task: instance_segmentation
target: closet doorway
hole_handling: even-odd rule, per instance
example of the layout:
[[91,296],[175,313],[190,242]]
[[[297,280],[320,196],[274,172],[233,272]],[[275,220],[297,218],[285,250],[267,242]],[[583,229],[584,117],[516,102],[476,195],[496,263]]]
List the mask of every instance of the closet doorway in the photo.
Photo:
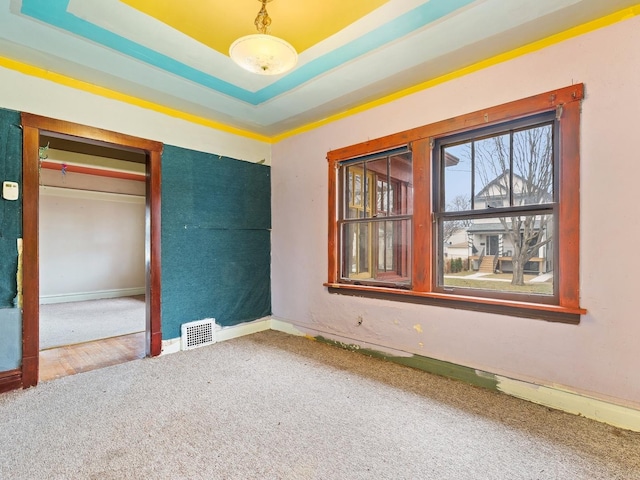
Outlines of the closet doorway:
[[[137,207],[144,222],[144,230],[139,241],[143,244],[144,252],[143,272],[131,273],[144,278],[144,291],[136,292],[139,296],[131,298],[142,303],[137,307],[144,316],[143,333],[105,340],[102,345],[87,342],[83,349],[92,344],[98,355],[100,349],[122,349],[128,341],[128,347],[137,357],[158,355],[161,349],[160,310],[160,158],[163,144],[130,136],[29,114],[22,114],[23,136],[23,276],[23,344],[22,383],[25,388],[37,384],[40,374],[40,356],[41,340],[50,341],[50,332],[44,331],[46,338],[40,336],[42,327],[40,315],[41,280],[44,280],[44,290],[51,289],[50,264],[41,270],[41,260],[51,261],[52,252],[43,247],[41,259],[39,240],[41,225],[46,225],[40,214],[52,214],[50,203],[40,203],[40,193],[44,177],[49,185],[49,194],[62,194],[63,185],[54,185],[65,180],[65,176],[73,171],[86,175],[84,181],[92,182],[90,174],[114,175],[109,182],[97,182],[117,189],[136,189],[143,194],[144,204]],[[115,157],[115,164],[119,161],[141,163],[144,168],[101,168],[105,165],[87,166],[46,159],[47,151],[39,148],[48,144],[54,150],[70,151],[79,156],[92,152],[98,157]],[[140,183],[137,187],[131,182],[117,182],[117,177],[136,178]],[[112,195],[118,192],[104,192],[96,195]],[[83,195],[77,185],[75,195]],[[125,170],[139,170],[128,175]],[[87,353],[79,352],[78,359]],[[108,332],[97,336],[110,336]]]
[[142,152],[115,149],[40,134],[39,261],[40,306],[39,315],[39,382],[45,381],[141,358],[145,355],[145,203],[146,155]]

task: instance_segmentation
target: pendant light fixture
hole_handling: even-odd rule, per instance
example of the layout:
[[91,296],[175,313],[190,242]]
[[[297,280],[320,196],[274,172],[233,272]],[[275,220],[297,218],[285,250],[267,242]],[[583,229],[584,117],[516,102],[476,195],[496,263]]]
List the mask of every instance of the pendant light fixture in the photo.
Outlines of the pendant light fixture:
[[298,55],[294,47],[284,40],[269,34],[269,29],[271,21],[266,9],[266,3],[273,0],[259,0],[262,6],[254,22],[256,28],[259,33],[245,36],[238,39],[230,46],[229,54],[232,60],[243,68],[251,72],[262,75],[277,75],[291,70],[297,62]]

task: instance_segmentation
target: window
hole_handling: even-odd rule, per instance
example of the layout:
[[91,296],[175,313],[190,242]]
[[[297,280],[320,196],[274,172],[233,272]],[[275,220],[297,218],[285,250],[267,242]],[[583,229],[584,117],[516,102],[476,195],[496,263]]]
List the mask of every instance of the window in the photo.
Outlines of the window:
[[[554,269],[556,253],[553,240],[558,202],[555,178],[558,156],[556,111],[441,138],[435,141],[433,156],[434,178],[435,256],[436,273],[433,290],[502,298],[519,298],[523,296],[536,296],[536,302],[553,303],[557,300],[557,284]],[[467,240],[467,251],[459,249],[455,258],[445,252],[446,242],[454,235]],[[457,261],[462,266],[451,269],[451,263]]]
[[411,155],[407,148],[342,162],[339,164],[342,206],[339,219],[340,233],[341,281],[359,284],[367,283],[406,286],[410,281],[412,188],[411,181],[412,174]]
[[583,85],[579,84],[352,146],[329,152],[329,263],[327,285],[332,293],[370,296],[575,323],[585,311],[579,304],[579,124]]

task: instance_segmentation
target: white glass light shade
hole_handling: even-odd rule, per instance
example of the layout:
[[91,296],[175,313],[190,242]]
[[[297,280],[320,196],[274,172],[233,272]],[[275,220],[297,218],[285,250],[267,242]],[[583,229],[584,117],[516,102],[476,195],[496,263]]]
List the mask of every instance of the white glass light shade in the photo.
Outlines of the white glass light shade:
[[236,40],[230,47],[229,54],[232,60],[243,68],[251,72],[264,75],[276,75],[290,70],[296,65],[298,56],[296,51],[293,46],[284,40],[267,34],[255,34],[242,37]]

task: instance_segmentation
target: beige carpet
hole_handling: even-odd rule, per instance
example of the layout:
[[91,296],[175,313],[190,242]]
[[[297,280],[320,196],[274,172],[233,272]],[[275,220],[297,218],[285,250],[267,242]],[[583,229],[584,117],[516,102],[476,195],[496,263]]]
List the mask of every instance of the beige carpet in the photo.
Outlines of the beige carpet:
[[640,435],[478,388],[299,337],[268,331],[194,350],[152,359],[145,359],[48,382],[28,390],[0,394],[0,479],[319,479],[547,480],[631,480],[640,479]]
[[40,305],[40,350],[118,336],[133,333],[145,331],[145,295],[135,296],[64,303]]

